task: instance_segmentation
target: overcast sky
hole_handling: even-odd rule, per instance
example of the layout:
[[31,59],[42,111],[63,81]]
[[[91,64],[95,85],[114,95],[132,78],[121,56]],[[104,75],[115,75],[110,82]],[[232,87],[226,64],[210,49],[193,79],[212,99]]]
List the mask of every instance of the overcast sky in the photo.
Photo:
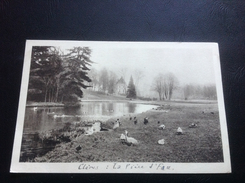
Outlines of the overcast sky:
[[99,70],[105,67],[106,68],[115,72],[119,74],[122,67],[123,68],[127,68],[127,74],[132,76],[135,69],[142,70],[145,76],[144,80],[150,81],[159,73],[163,73],[172,72],[179,80],[180,84],[193,83],[202,84],[206,84],[215,83],[213,56],[212,49],[208,48],[199,48],[195,47],[191,48],[177,48],[179,47],[165,48],[151,47],[150,44],[141,47],[133,46],[128,45],[121,47],[117,45],[117,46],[106,45],[97,47],[98,46],[91,47],[92,51],[91,59],[96,63],[92,67]]
[[120,71],[123,67],[127,69],[127,75],[126,82],[128,83],[130,75],[134,75],[134,70],[141,70],[144,74],[144,78],[140,81],[141,87],[145,86],[150,87],[155,76],[160,73],[164,74],[170,72],[174,74],[178,79],[180,85],[188,84],[191,83],[204,85],[205,84],[215,84],[214,61],[214,56],[215,52],[214,45],[210,46],[210,44],[178,43],[150,43],[136,42],[132,43],[122,42],[86,42],[86,44],[80,44],[80,46],[88,46],[92,49],[91,60],[97,63],[92,64],[92,68],[99,70],[106,68],[109,70],[114,71],[119,77],[121,76]]

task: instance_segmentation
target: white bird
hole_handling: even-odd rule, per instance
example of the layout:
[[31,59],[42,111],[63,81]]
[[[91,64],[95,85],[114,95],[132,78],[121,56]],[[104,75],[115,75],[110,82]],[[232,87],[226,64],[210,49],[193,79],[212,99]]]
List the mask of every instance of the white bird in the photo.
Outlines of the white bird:
[[86,131],[85,135],[92,135],[94,131],[93,127],[90,128],[90,129]]
[[191,123],[193,124],[189,125],[190,128],[194,128],[198,126],[197,125],[196,123]]
[[183,134],[183,130],[179,127],[178,126],[177,133],[178,135]]
[[126,140],[126,136],[123,134],[121,134],[120,139],[122,140]]
[[165,142],[165,140],[163,139],[159,140],[158,139],[158,144],[163,145]]
[[158,127],[160,129],[165,129],[165,125],[163,124]]
[[138,141],[132,137],[128,137],[128,132],[129,131],[125,130],[125,136],[126,142],[130,144],[137,145],[138,143]]
[[123,134],[121,134],[120,139],[120,141],[124,144],[126,141],[126,136]]
[[117,119],[113,127],[113,129],[117,129],[120,125],[119,119]]
[[37,109],[37,107],[34,107],[33,110],[36,111]]

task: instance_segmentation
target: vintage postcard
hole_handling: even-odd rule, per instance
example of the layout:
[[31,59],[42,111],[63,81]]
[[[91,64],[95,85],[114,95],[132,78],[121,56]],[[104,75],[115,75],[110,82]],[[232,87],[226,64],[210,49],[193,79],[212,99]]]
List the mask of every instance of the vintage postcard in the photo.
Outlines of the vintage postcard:
[[231,173],[231,168],[228,137],[220,65],[218,43],[175,43],[153,42],[122,42],[27,40],[26,44],[21,89],[12,158],[10,171],[14,173],[153,173]]

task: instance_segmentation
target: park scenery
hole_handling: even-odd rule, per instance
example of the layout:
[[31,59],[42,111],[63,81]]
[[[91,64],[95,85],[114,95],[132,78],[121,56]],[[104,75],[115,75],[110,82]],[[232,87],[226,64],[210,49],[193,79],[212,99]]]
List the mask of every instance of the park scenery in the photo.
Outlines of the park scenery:
[[216,87],[212,50],[207,47],[198,49],[189,47],[185,49],[167,48],[147,46],[132,46],[133,44],[120,44],[88,45],[33,46],[31,56],[28,89],[19,162],[26,162],[156,162],[224,162],[223,153]]

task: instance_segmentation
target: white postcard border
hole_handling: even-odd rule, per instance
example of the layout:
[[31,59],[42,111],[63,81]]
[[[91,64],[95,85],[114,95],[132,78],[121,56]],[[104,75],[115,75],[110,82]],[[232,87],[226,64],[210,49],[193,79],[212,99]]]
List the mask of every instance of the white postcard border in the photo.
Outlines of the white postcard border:
[[[10,172],[15,173],[164,173],[218,173],[231,173],[231,166],[226,118],[223,93],[222,81],[220,65],[219,52],[217,43],[175,43],[171,42],[167,43],[157,42],[114,42],[92,41],[77,41],[35,40],[27,40],[26,45],[22,78],[17,120],[16,127]],[[215,69],[216,84],[217,88],[220,123],[223,151],[224,162],[210,163],[177,163],[165,162],[139,163],[135,162],[133,163],[129,162],[125,163],[119,162],[104,162],[94,163],[90,162],[72,163],[25,163],[19,162],[21,143],[23,132],[25,108],[26,102],[29,77],[30,64],[32,47],[35,46],[56,46],[63,45],[66,44],[70,44],[73,46],[84,44],[88,46],[95,45],[105,45],[103,46],[114,44],[113,46],[117,46],[121,47],[126,46],[132,46],[143,47],[147,44],[149,46],[154,48],[158,47],[165,48],[189,48],[211,47],[213,50],[213,57]]]

